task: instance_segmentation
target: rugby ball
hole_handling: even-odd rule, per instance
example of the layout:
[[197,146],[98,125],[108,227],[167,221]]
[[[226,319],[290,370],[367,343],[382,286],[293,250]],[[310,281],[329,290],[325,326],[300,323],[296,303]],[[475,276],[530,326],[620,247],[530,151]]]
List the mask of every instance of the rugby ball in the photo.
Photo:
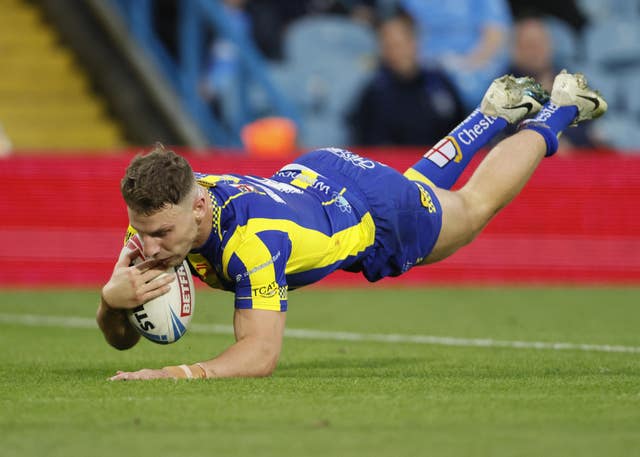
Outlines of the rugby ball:
[[[131,324],[141,335],[153,342],[160,344],[167,344],[175,342],[185,334],[192,318],[195,304],[195,291],[192,276],[186,260],[181,265],[170,268],[152,281],[169,274],[174,276],[170,291],[135,308],[128,310],[128,317]],[[128,240],[126,248],[138,251],[138,255],[132,263],[136,264],[145,260],[143,255],[141,240],[135,235]]]

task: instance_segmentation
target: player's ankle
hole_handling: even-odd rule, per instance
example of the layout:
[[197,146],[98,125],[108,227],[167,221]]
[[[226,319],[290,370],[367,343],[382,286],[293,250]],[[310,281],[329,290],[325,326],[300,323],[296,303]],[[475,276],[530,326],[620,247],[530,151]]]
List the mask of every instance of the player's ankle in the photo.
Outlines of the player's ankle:
[[518,130],[523,130],[525,129],[534,131],[541,135],[544,139],[546,144],[545,158],[553,155],[557,152],[559,145],[558,138],[559,134],[555,132],[547,125],[543,122],[539,122],[534,119],[530,119],[528,120],[522,121],[518,127]]

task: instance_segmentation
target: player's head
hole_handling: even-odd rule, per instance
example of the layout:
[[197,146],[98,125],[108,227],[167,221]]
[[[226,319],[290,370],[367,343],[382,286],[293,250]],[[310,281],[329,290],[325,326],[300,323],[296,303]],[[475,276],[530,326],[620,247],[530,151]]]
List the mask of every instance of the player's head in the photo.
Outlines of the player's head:
[[192,169],[187,160],[160,145],[156,146],[150,153],[136,156],[129,165],[121,182],[121,192],[126,203],[131,226],[137,230],[143,242],[145,257],[165,260],[168,265],[177,266],[188,253],[197,237],[206,210],[205,195],[196,183]]
[[381,57],[384,64],[395,73],[403,77],[412,77],[419,67],[417,51],[417,43],[415,25],[411,17],[407,14],[399,11],[398,13],[382,21],[378,29],[378,34]]
[[542,18],[534,15],[525,15],[515,22],[513,31],[512,60],[514,64],[525,73],[535,77],[553,68],[553,53],[551,37],[546,24]]

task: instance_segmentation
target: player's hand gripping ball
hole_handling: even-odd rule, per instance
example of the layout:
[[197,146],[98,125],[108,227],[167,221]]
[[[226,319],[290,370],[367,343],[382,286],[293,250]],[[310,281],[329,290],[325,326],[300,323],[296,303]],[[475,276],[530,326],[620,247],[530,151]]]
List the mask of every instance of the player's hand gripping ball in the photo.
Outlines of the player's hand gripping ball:
[[[129,321],[139,333],[149,340],[159,344],[167,344],[175,342],[185,334],[193,315],[195,303],[195,291],[192,277],[186,259],[181,265],[169,268],[156,279],[172,274],[175,278],[170,285],[170,291],[135,308],[128,310]],[[134,259],[133,263],[137,264],[145,260],[142,251],[142,244],[139,236],[135,235],[129,239],[126,248],[137,251],[140,255]]]

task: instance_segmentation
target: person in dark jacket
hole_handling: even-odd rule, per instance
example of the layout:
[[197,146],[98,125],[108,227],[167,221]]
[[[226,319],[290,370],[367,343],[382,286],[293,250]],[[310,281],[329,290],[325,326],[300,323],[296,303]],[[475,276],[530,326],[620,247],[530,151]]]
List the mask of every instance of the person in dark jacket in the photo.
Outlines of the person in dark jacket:
[[352,145],[432,145],[445,135],[460,121],[464,118],[465,110],[457,90],[445,73],[437,69],[428,69],[421,66],[418,60],[415,27],[410,17],[403,14],[397,14],[382,22],[378,30],[380,44],[381,60],[379,68],[360,95],[354,108],[348,116]]

